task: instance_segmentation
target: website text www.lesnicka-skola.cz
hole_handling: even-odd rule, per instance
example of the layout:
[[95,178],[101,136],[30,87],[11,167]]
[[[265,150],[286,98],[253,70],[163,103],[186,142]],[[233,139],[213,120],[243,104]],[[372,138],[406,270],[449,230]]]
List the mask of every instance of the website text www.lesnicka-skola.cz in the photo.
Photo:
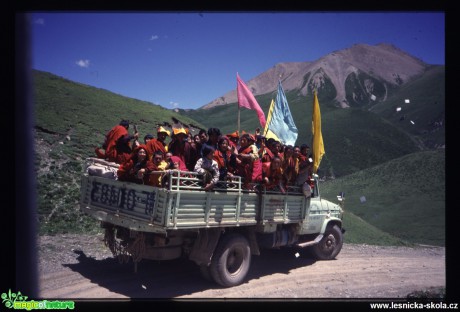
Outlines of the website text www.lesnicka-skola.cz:
[[399,302],[390,302],[388,303],[369,303],[371,309],[435,309],[433,310],[440,309],[458,309],[458,303],[431,302],[426,303],[410,302],[401,303]]

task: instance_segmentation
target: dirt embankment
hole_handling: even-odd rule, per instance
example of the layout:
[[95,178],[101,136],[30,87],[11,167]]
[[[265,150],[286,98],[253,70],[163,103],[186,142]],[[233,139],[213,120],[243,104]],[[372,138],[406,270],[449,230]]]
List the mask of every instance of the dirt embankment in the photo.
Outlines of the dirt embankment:
[[323,299],[336,298],[340,299],[355,298],[405,298],[413,292],[431,290],[435,292],[446,287],[445,249],[426,247],[413,248],[401,247],[386,247],[345,244],[336,260],[326,261],[315,261],[308,258],[298,257],[290,250],[266,250],[259,256],[252,257],[251,267],[247,280],[244,284],[230,288],[223,288],[202,278],[198,268],[192,261],[181,259],[162,262],[143,260],[138,264],[136,273],[134,263],[121,264],[104,245],[101,235],[62,235],[39,237],[39,284],[40,297],[44,299],[73,298],[186,298],[280,298],[284,299],[315,298]]

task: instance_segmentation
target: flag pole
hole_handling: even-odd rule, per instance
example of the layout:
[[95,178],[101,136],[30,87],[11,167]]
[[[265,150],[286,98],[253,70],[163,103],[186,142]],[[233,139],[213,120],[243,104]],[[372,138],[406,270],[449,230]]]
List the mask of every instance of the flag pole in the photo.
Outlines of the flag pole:
[[313,155],[313,151],[314,135],[314,122],[313,124],[314,118],[314,98],[316,91],[316,86],[313,90],[312,95],[313,95],[312,110],[312,127],[311,144],[311,152]]
[[[237,115],[237,132],[239,136],[240,133],[240,110],[239,99],[237,95],[238,114]],[[238,91],[239,85],[237,82],[237,94],[238,96]],[[237,73],[237,78],[238,76],[238,71]]]
[[237,126],[238,136],[240,132],[240,108],[238,104],[238,115]]
[[[270,124],[272,114],[271,113],[273,112],[275,103],[273,97],[269,106],[268,116],[267,119],[266,126],[265,126],[263,135],[266,136],[268,132],[269,128],[269,122]],[[274,85],[276,85],[276,74],[274,77]],[[280,72],[278,79],[279,80],[281,79],[282,75]]]

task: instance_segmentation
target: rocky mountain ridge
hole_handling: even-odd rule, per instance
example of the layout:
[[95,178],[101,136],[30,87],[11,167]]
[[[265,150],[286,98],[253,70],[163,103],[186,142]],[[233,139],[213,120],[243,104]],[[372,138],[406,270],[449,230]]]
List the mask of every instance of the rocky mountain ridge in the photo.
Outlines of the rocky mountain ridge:
[[[374,46],[365,44],[357,44],[345,49],[333,52],[313,62],[302,62],[280,63],[254,78],[245,82],[255,96],[275,92],[277,88],[278,79],[282,81],[283,88],[286,92],[292,90],[299,90],[300,94],[305,95],[313,88],[318,88],[323,84],[326,77],[330,79],[336,90],[337,94],[335,99],[340,107],[348,107],[345,84],[348,77],[352,74],[364,73],[389,85],[401,85],[422,74],[429,65],[405,52],[391,44],[382,43]],[[205,105],[200,108],[205,109],[237,102],[237,93],[235,89]],[[369,79],[364,82],[367,93],[372,94],[373,82]]]

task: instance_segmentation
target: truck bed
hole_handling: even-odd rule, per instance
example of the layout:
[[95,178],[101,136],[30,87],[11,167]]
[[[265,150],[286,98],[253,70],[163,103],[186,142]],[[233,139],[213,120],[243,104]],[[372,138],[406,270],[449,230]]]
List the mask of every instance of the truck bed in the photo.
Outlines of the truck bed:
[[304,220],[309,203],[298,189],[289,189],[286,194],[249,191],[241,189],[241,182],[239,178],[231,182],[219,182],[214,191],[204,191],[200,185],[200,180],[196,173],[171,170],[169,177],[169,188],[161,188],[125,182],[98,176],[92,176],[87,173],[82,174],[80,206],[81,211],[97,219],[138,231],[148,232],[165,233],[169,230],[186,229],[193,229],[209,227],[245,226],[259,224],[295,223]]

